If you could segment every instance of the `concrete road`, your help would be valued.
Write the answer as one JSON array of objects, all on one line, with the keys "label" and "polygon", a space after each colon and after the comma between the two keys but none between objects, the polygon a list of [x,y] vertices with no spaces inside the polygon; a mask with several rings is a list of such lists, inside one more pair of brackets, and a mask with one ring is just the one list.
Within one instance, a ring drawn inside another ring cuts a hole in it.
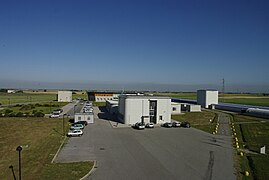
[{"label": "concrete road", "polygon": [[228,179],[236,179],[234,173],[231,142],[229,136],[217,135],[212,135],[193,128],[188,129],[182,128],[167,128],[157,127],[153,129],[139,130],[135,130],[131,128],[112,128],[110,124],[107,120],[99,119],[97,115],[100,113],[95,107],[95,123],[87,126],[84,131],[85,134],[81,137],[75,138],[71,138],[62,150],[56,160],[59,162],[92,160],[97,160],[97,165],[96,170],[92,173],[88,179],[97,180],[102,180],[148,179],[160,180],[167,179],[189,179],[193,180]]},{"label": "concrete road", "polygon": [[230,117],[226,114],[222,113],[218,113],[219,115],[219,120],[218,118],[219,125],[219,129],[217,134],[225,136],[227,136],[231,137],[232,134],[230,124],[229,126],[230,121]]}]

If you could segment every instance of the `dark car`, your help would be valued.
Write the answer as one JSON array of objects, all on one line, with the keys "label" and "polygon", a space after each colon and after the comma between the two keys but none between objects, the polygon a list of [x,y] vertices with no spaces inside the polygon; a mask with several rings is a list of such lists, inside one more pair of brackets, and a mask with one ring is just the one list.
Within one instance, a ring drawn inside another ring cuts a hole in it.
[{"label": "dark car", "polygon": [[172,127],[172,123],[167,122],[162,125],[162,126],[167,128],[171,128]]},{"label": "dark car", "polygon": [[172,125],[172,127],[181,127],[181,122],[173,122]]},{"label": "dark car", "polygon": [[135,124],[134,127],[136,129],[145,129],[145,124],[141,122],[139,122]]},{"label": "dark car", "polygon": [[88,125],[87,121],[79,121],[74,123],[75,124],[82,124],[84,127]]},{"label": "dark car", "polygon": [[181,125],[181,127],[190,128],[191,126],[189,122],[182,122]]}]

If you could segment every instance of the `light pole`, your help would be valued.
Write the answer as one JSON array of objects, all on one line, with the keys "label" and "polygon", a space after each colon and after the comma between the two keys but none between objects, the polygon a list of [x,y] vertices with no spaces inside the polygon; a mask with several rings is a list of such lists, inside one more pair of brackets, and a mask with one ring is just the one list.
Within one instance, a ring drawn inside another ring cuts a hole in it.
[{"label": "light pole", "polygon": [[12,171],[13,176],[14,180],[16,180],[16,178],[13,167],[11,164],[9,167]]},{"label": "light pole", "polygon": [[16,149],[17,152],[18,150],[19,154],[19,180],[21,180],[21,155],[22,147],[20,146],[19,145]]},{"label": "light pole", "polygon": [[68,115],[67,114],[63,114],[63,136],[65,136],[65,129],[64,120],[64,116]]},{"label": "light pole", "polygon": [[75,114],[76,106],[78,105],[74,105],[74,116],[75,118]]}]

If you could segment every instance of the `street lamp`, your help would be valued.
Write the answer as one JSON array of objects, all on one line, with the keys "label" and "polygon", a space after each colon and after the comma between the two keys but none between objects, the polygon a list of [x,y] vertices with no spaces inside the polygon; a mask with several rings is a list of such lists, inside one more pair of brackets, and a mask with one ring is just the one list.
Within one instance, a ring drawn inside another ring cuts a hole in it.
[{"label": "street lamp", "polygon": [[75,116],[75,110],[77,105],[74,105],[74,118]]},{"label": "street lamp", "polygon": [[21,180],[21,155],[22,147],[20,146],[19,145],[16,149],[17,152],[18,150],[19,154],[19,180]]},{"label": "street lamp", "polygon": [[11,164],[9,167],[12,171],[13,176],[14,180],[16,180],[16,178],[13,167]]},{"label": "street lamp", "polygon": [[64,120],[64,116],[68,115],[67,114],[63,114],[63,136],[65,136],[65,129]]}]

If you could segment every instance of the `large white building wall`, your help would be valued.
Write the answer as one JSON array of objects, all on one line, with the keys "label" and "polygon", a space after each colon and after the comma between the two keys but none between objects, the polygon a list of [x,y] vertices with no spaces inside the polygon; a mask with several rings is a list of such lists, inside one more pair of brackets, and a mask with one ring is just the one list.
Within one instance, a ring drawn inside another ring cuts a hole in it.
[{"label": "large white building wall", "polygon": [[[149,116],[149,101],[144,99],[128,99],[128,97],[125,101],[125,117],[124,115],[125,124],[134,124],[137,122],[141,122],[143,116]],[[144,118],[144,122],[146,123],[150,120],[148,118]]]},{"label": "large white building wall", "polygon": [[72,91],[58,91],[58,102],[72,102]]},{"label": "large white building wall", "polygon": [[145,99],[120,98],[119,102],[119,112],[121,116],[123,119],[123,123],[128,124],[134,124],[142,121],[143,118],[145,124],[150,122],[150,107],[149,109],[150,100],[156,100],[157,102],[156,117],[156,122],[157,124],[161,124],[167,122],[171,122],[171,99],[149,99],[145,98]]},{"label": "large white building wall", "polygon": [[171,99],[157,99],[157,118],[156,122],[157,124],[161,124],[167,122],[171,122]]}]

